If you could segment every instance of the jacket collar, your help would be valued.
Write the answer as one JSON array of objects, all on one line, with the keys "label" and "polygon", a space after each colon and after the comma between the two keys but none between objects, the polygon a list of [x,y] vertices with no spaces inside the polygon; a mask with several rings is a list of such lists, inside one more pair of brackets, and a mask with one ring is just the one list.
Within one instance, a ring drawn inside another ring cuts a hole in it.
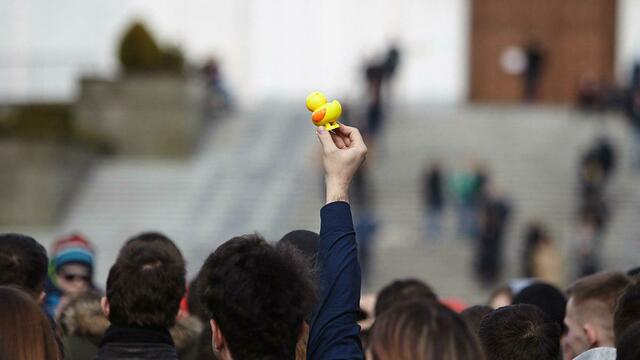
[{"label": "jacket collar", "polygon": [[105,332],[100,345],[101,347],[108,343],[135,343],[166,344],[173,347],[175,346],[172,338],[167,328],[159,327],[131,327],[115,325],[112,324]]}]

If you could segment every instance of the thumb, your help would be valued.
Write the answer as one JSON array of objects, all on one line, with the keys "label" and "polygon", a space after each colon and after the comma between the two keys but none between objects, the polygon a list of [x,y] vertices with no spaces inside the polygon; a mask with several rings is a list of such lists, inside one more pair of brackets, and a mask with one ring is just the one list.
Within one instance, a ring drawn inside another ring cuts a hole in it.
[{"label": "thumb", "polygon": [[336,150],[338,149],[333,140],[330,133],[326,130],[324,126],[319,126],[317,129],[317,134],[320,141],[324,150],[327,151],[332,150]]}]

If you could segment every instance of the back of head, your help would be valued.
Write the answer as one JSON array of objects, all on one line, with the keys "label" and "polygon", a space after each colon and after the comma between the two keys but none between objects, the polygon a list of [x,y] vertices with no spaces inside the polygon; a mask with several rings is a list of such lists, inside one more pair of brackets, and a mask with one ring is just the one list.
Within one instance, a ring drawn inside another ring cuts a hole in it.
[{"label": "back of head", "polygon": [[279,240],[278,244],[287,244],[292,246],[295,248],[308,260],[311,267],[315,268],[316,264],[316,260],[319,242],[320,241],[319,234],[306,230],[296,230],[288,233]]},{"label": "back of head", "polygon": [[283,246],[274,247],[258,235],[247,235],[233,238],[226,242],[207,258],[199,274],[198,284],[202,302],[224,336],[229,349],[235,360],[266,358],[291,359],[295,357],[296,344],[301,331],[304,318],[311,310],[315,301],[315,288],[307,266],[302,258],[291,247]]},{"label": "back of head", "polygon": [[560,338],[561,334],[560,327],[545,313],[536,306],[525,304],[519,304],[502,307],[485,316],[481,323],[479,335],[488,360],[533,360],[543,359],[554,360],[560,358]]},{"label": "back of head", "polygon": [[616,309],[614,315],[614,334],[616,342],[617,342],[625,331],[627,329],[633,324],[640,321],[640,281],[637,281],[626,287],[621,296],[619,297]]},{"label": "back of head", "polygon": [[29,236],[18,234],[0,234],[0,285],[9,285],[16,286],[26,291],[33,297],[37,299],[43,290],[43,286],[47,275],[48,267],[48,258],[45,249],[35,240]]},{"label": "back of head", "polygon": [[461,315],[467,323],[469,327],[475,334],[479,334],[480,324],[482,320],[487,314],[491,313],[494,309],[488,306],[484,305],[474,305],[462,311]]},{"label": "back of head", "polygon": [[457,314],[448,308],[434,301],[422,300],[418,300],[398,304],[387,310],[378,317],[371,331],[370,348],[374,360],[447,360],[484,359],[481,347],[477,337],[469,328],[463,319]]},{"label": "back of head", "polygon": [[376,317],[395,305],[399,303],[414,300],[428,300],[437,301],[437,296],[429,286],[420,280],[414,279],[406,279],[402,280],[396,280],[383,288],[378,294],[375,307],[375,311]]},{"label": "back of head", "polygon": [[640,341],[637,339],[640,339],[640,321],[635,323],[627,329],[621,335],[616,344],[617,354],[617,360],[635,360],[640,359]]},{"label": "back of head", "polygon": [[530,285],[519,291],[513,299],[513,304],[528,304],[537,306],[552,318],[561,328],[564,328],[564,321],[567,301],[565,296],[559,289],[552,285],[538,282]]},{"label": "back of head", "polygon": [[146,250],[147,249],[154,249],[155,252],[166,258],[171,258],[176,262],[185,262],[181,252],[172,240],[163,234],[156,232],[144,232],[127,240],[120,250],[117,258],[131,256],[131,254]]},{"label": "back of head", "polygon": [[630,279],[622,272],[611,272],[602,272],[582,278],[573,283],[567,290],[571,308],[581,323],[585,323],[590,322],[596,324],[603,330],[603,334],[613,343],[613,317],[618,298],[630,283]]},{"label": "back of head", "polygon": [[122,249],[118,258],[110,270],[108,277],[106,294],[109,304],[109,319],[112,324],[123,326],[169,327],[173,325],[178,311],[180,302],[185,292],[185,265],[183,257],[171,240],[158,234],[152,234],[152,241],[140,240],[140,237],[129,240]]},{"label": "back of head", "polygon": [[6,355],[8,359],[17,360],[27,360],[38,359],[51,360],[58,359],[58,351],[53,332],[47,318],[30,295],[15,288],[0,286],[0,354]]}]

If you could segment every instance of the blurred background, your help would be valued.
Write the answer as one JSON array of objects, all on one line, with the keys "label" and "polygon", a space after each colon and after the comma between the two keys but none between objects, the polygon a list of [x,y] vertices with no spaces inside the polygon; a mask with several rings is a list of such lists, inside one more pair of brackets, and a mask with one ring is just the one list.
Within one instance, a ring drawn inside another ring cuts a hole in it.
[{"label": "blurred background", "polygon": [[274,241],[292,229],[319,230],[318,208],[323,204],[323,182],[315,135],[303,99],[317,89],[344,103],[343,121],[364,130],[371,153],[354,183],[352,198],[364,272],[364,291],[375,291],[394,278],[411,276],[426,280],[441,294],[478,302],[506,279],[537,276],[562,286],[579,276],[603,269],[637,266],[640,247],[640,41],[640,2],[633,0],[382,0],[314,1],[286,0],[82,1],[5,0],[0,3],[0,231],[26,232],[46,244],[73,233],[80,233],[96,246],[98,282],[102,284],[119,248],[128,237],[145,230],[160,230],[177,241],[187,258],[190,275],[194,275],[206,255],[233,235],[257,231]]}]

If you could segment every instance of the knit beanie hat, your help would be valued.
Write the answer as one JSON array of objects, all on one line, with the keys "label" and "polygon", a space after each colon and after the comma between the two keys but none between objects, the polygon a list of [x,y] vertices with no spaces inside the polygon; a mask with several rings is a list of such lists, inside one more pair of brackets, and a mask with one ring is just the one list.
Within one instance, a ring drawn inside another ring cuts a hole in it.
[{"label": "knit beanie hat", "polygon": [[53,243],[52,259],[53,265],[57,271],[63,266],[70,263],[81,264],[86,266],[93,271],[95,253],[92,244],[82,236],[77,234],[74,234],[60,239]]}]

